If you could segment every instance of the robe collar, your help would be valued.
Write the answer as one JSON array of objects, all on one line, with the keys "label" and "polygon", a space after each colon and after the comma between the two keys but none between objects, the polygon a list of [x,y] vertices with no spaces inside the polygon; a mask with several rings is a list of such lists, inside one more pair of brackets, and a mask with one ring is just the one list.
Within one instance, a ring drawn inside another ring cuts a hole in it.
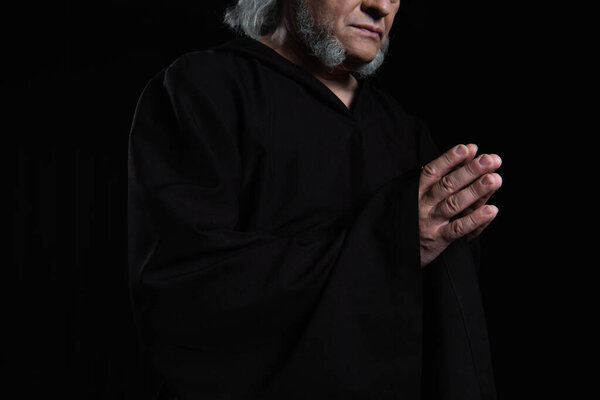
[{"label": "robe collar", "polygon": [[229,51],[249,57],[257,59],[266,65],[275,69],[292,79],[298,82],[309,90],[321,100],[337,110],[353,118],[359,118],[360,112],[363,107],[364,99],[369,89],[369,83],[367,79],[361,79],[357,78],[358,86],[353,102],[350,109],[323,83],[308,71],[295,64],[282,56],[270,47],[254,39],[247,37],[239,37],[212,48],[214,50]]}]

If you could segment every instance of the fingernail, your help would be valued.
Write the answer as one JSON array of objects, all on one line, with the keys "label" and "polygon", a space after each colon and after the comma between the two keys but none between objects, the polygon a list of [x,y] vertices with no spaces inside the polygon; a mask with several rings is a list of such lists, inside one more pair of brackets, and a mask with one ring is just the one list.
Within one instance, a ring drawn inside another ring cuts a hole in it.
[{"label": "fingernail", "polygon": [[486,167],[490,165],[491,165],[491,159],[488,155],[484,154],[485,155],[480,156],[478,160],[479,164],[482,166]]},{"label": "fingernail", "polygon": [[493,183],[492,179],[491,179],[490,175],[486,175],[482,178],[481,183],[484,185],[489,185]]},{"label": "fingernail", "polygon": [[492,215],[494,212],[494,207],[492,206],[487,206],[482,209],[482,214],[486,216]]},{"label": "fingernail", "polygon": [[467,148],[467,147],[461,144],[456,147],[455,150],[454,150],[457,155],[462,156],[466,154],[468,149]]}]

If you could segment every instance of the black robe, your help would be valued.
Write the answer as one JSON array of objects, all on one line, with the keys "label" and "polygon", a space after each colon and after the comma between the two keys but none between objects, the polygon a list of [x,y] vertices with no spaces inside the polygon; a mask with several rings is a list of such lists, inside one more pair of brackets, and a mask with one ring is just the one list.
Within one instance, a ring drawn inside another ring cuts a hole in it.
[{"label": "black robe", "polygon": [[494,399],[495,395],[486,328],[474,259],[466,240],[456,241],[425,269],[420,268],[417,199],[419,168],[439,154],[422,120],[407,114],[391,96],[362,79],[350,110],[318,79],[256,40],[239,38],[212,49],[185,54],[150,80],[139,99],[129,140],[129,257],[132,303],[145,352],[165,387],[180,399],[461,399]]}]

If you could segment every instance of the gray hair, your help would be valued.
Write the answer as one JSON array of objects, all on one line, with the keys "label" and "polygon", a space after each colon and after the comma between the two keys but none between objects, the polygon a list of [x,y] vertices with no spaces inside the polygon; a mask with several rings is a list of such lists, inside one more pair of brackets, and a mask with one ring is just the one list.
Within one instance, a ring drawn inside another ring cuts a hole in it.
[{"label": "gray hair", "polygon": [[227,9],[224,16],[224,21],[229,27],[250,37],[257,40],[261,37],[271,32],[276,28],[281,12],[283,0],[238,0],[236,5]]},{"label": "gray hair", "polygon": [[294,6],[294,12],[299,35],[310,50],[325,66],[332,67],[340,65],[346,60],[346,53],[340,41],[331,33],[333,30],[332,23],[328,22],[324,25],[319,25],[311,13],[306,1],[298,1]]}]

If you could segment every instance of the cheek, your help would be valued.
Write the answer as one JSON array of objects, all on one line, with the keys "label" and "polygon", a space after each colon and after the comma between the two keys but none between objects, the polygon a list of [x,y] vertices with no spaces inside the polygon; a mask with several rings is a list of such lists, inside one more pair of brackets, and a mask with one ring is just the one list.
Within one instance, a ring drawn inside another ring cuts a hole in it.
[{"label": "cheek", "polygon": [[386,19],[385,24],[385,30],[386,36],[388,35],[392,27],[394,19],[394,17],[392,17],[388,20],[389,19]]},{"label": "cheek", "polygon": [[385,18],[385,24],[386,30],[388,33],[393,25],[393,24],[397,11],[389,15]]}]

